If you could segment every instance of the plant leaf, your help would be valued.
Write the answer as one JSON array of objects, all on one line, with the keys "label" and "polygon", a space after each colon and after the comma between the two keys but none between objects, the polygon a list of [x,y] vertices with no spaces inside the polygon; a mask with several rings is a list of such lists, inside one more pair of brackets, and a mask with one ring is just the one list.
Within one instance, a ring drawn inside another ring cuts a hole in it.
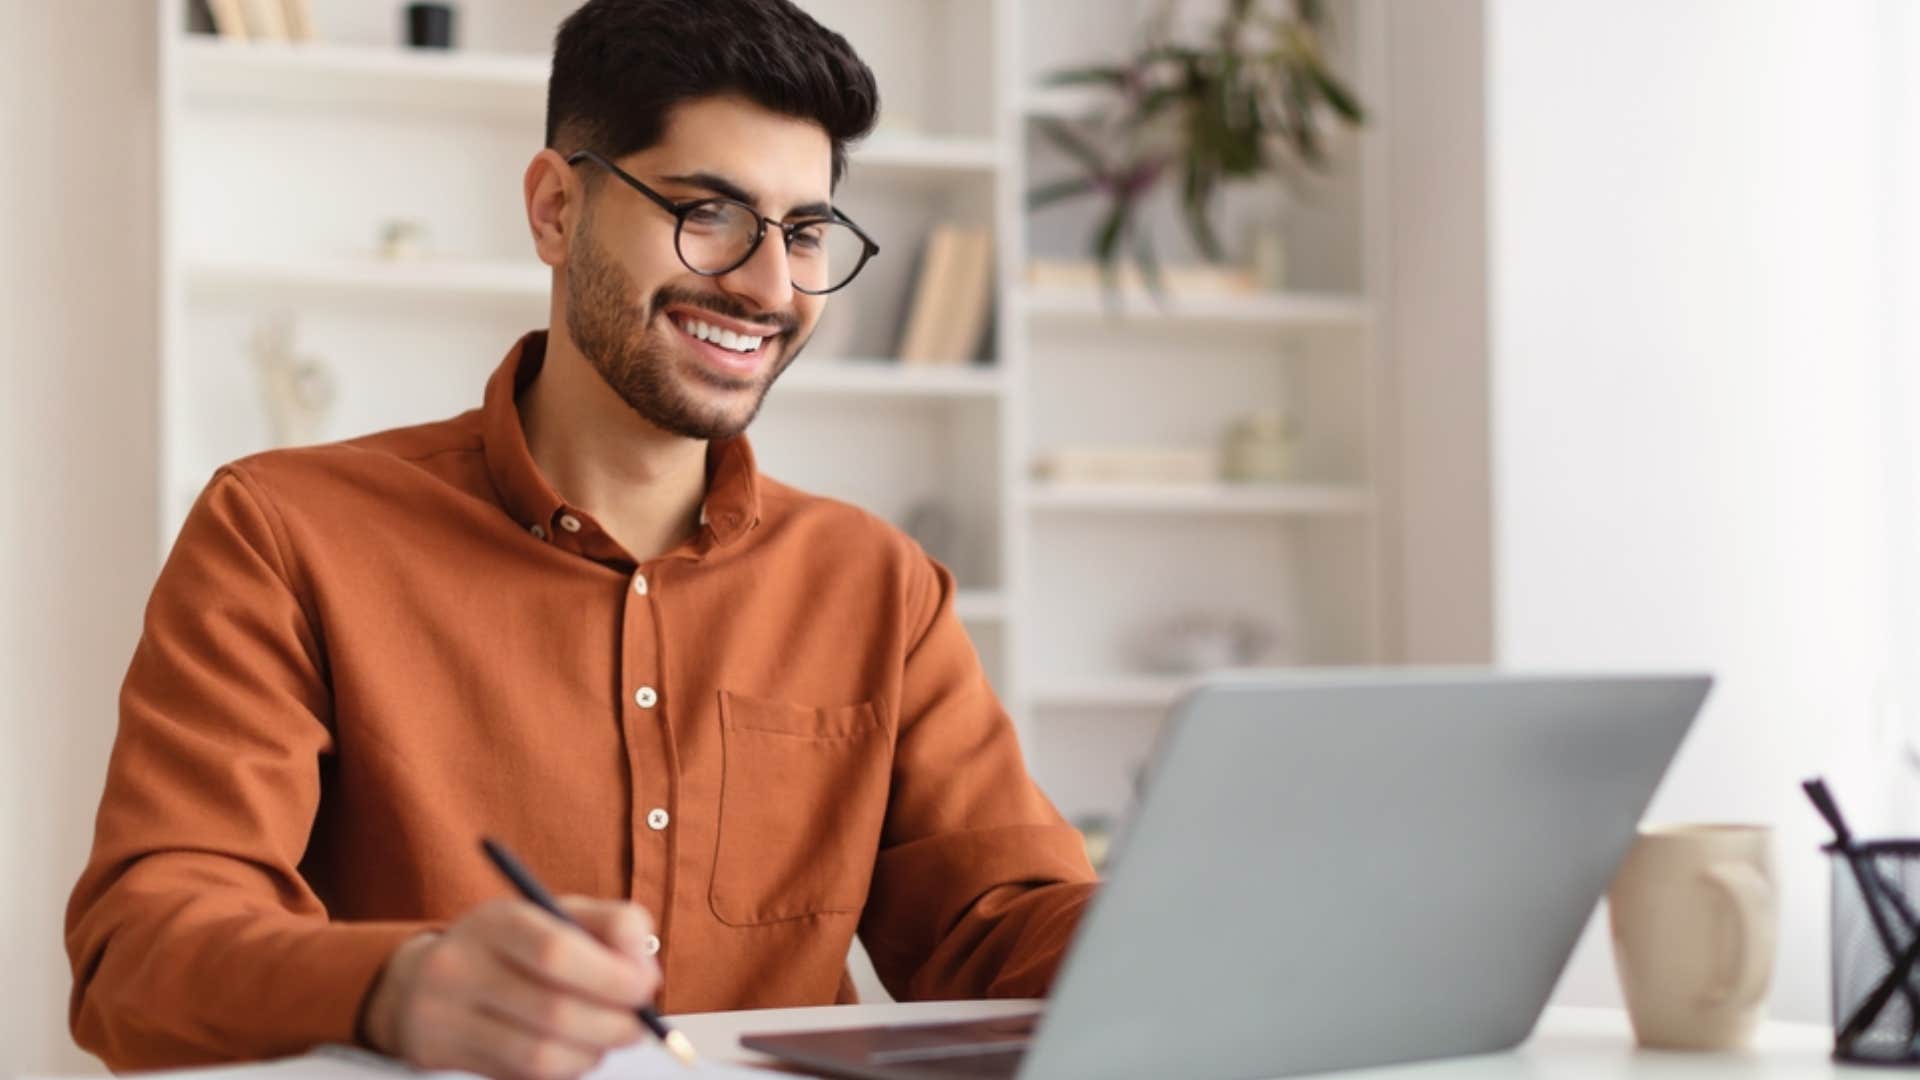
[{"label": "plant leaf", "polygon": [[1110,309],[1117,304],[1120,297],[1117,254],[1119,246],[1131,226],[1134,204],[1124,196],[1116,196],[1114,203],[1095,237],[1093,252],[1100,269],[1102,284]]},{"label": "plant leaf", "polygon": [[1164,306],[1168,300],[1158,260],[1153,247],[1150,231],[1145,227],[1133,229],[1135,261],[1141,272],[1142,279],[1148,291],[1157,302]]},{"label": "plant leaf", "polygon": [[1292,141],[1301,158],[1309,164],[1320,165],[1324,159],[1319,142],[1318,133],[1313,124],[1311,105],[1312,98],[1308,78],[1299,68],[1290,68],[1287,73],[1284,98],[1291,124]]},{"label": "plant leaf", "polygon": [[1066,122],[1054,117],[1034,117],[1034,123],[1039,133],[1058,148],[1081,164],[1093,177],[1104,177],[1110,175],[1110,170],[1102,152]]},{"label": "plant leaf", "polygon": [[1189,160],[1183,190],[1182,207],[1184,219],[1196,246],[1209,261],[1222,262],[1223,252],[1209,216],[1214,188],[1214,180],[1198,163]]},{"label": "plant leaf", "polygon": [[1046,183],[1029,190],[1027,197],[1028,209],[1039,209],[1058,202],[1092,192],[1099,187],[1099,181],[1090,177],[1075,177]]},{"label": "plant leaf", "polygon": [[1064,69],[1050,73],[1042,79],[1042,84],[1049,86],[1082,85],[1092,83],[1103,84],[1116,87],[1125,87],[1131,74],[1127,68],[1109,65],[1097,65],[1084,67]]},{"label": "plant leaf", "polygon": [[1365,122],[1365,111],[1348,88],[1344,85],[1322,64],[1317,61],[1309,65],[1308,71],[1311,78],[1330,106],[1351,125],[1357,126]]}]

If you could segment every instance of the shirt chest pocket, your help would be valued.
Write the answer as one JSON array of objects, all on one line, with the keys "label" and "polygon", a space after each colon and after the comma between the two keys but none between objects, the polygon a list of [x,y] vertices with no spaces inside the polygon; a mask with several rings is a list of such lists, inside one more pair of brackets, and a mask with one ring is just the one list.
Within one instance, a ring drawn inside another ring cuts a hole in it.
[{"label": "shirt chest pocket", "polygon": [[721,691],[723,758],[718,844],[709,901],[717,918],[730,925],[755,925],[836,912],[858,912],[864,905],[884,820],[891,767],[891,746],[873,703],[821,708],[778,702]]}]

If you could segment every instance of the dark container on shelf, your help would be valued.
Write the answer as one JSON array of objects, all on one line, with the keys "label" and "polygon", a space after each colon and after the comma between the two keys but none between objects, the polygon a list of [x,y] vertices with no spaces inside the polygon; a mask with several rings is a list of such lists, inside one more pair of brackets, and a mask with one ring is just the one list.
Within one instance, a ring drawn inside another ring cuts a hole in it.
[{"label": "dark container on shelf", "polygon": [[417,2],[406,5],[407,44],[417,48],[450,49],[454,48],[455,10],[451,4],[436,2]]}]

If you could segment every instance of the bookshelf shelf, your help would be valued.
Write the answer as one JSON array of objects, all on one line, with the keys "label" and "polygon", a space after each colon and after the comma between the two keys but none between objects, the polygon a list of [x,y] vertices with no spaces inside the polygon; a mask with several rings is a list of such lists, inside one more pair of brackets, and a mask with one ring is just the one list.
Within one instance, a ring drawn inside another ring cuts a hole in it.
[{"label": "bookshelf shelf", "polygon": [[[421,50],[325,43],[229,42],[201,37],[184,40],[179,47],[184,91],[190,104],[206,106],[290,106],[448,112],[518,123],[544,118],[548,65],[546,57],[499,53]],[[852,161],[861,169],[886,172],[991,176],[1001,165],[1000,149],[993,138],[880,131],[851,150]]]},{"label": "bookshelf shelf", "polygon": [[1333,485],[1209,485],[1037,484],[1030,487],[1025,500],[1033,510],[1058,513],[1091,512],[1142,514],[1167,513],[1222,515],[1352,515],[1368,513],[1374,504],[1371,493],[1365,488]]},{"label": "bookshelf shelf", "polygon": [[817,359],[805,354],[782,376],[776,393],[833,394],[879,398],[943,399],[961,401],[991,401],[1004,395],[1007,385],[999,369],[992,365],[905,365],[890,359]]},{"label": "bookshelf shelf", "polygon": [[430,109],[518,118],[540,115],[544,109],[547,62],[543,57],[462,51],[443,52],[329,43],[227,42],[205,37],[188,37],[179,44],[179,58],[186,100],[195,105],[271,105],[378,106],[384,109]]},{"label": "bookshelf shelf", "polygon": [[994,589],[960,589],[955,596],[955,612],[963,621],[971,623],[997,623],[1007,618],[1007,607],[1004,594]]},{"label": "bookshelf shelf", "polygon": [[1117,320],[1125,323],[1208,324],[1281,329],[1366,329],[1374,322],[1373,306],[1361,297],[1326,293],[1259,293],[1173,296],[1164,307],[1143,293],[1122,293],[1115,305],[1097,290],[1042,287],[1022,290],[1018,297],[1027,313],[1035,319],[1081,323]]},{"label": "bookshelf shelf", "polygon": [[186,281],[195,296],[304,292],[341,296],[430,298],[546,301],[551,283],[550,269],[536,260],[453,260],[435,259],[384,261],[343,257],[233,260],[201,259],[186,264]]},{"label": "bookshelf shelf", "polygon": [[1196,682],[1195,678],[1176,676],[1114,675],[1063,679],[1044,683],[1035,688],[1033,698],[1038,707],[1052,709],[1132,709],[1165,710]]}]

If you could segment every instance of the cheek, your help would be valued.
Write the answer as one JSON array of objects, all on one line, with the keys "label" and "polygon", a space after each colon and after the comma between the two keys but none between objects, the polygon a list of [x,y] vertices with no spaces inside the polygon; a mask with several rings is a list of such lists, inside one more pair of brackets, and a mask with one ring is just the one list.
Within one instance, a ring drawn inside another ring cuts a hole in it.
[{"label": "cheek", "polygon": [[799,332],[794,336],[803,339],[810,334],[818,323],[829,301],[823,297],[815,297],[796,292],[794,296],[794,305],[795,313],[800,323]]}]

